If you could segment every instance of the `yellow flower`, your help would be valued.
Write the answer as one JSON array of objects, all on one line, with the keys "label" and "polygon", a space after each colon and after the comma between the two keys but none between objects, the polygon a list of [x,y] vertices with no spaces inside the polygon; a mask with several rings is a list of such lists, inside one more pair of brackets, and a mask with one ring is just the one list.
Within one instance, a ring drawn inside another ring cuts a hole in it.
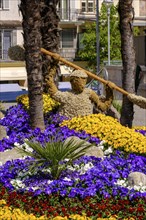
[{"label": "yellow flower", "polygon": [[[109,116],[106,116],[102,114],[90,114],[92,115],[85,116],[75,117],[70,120],[64,120],[61,124],[60,126],[66,126],[71,129],[73,129],[79,131],[83,131],[83,130],[87,133],[102,140],[103,140],[111,146],[116,149],[119,148],[123,149],[127,152],[133,152],[135,153],[146,154],[146,137],[141,134],[137,132],[135,132],[135,129],[122,126],[117,120]],[[145,126],[141,128],[145,129]]]},{"label": "yellow flower", "polygon": [[[43,112],[46,113],[53,110],[53,109],[58,107],[60,104],[60,103],[51,98],[49,94],[43,94]],[[21,95],[16,98],[17,103],[19,103],[23,105],[25,109],[26,108],[28,111],[29,107],[29,99],[27,94],[23,94],[25,95]]]}]

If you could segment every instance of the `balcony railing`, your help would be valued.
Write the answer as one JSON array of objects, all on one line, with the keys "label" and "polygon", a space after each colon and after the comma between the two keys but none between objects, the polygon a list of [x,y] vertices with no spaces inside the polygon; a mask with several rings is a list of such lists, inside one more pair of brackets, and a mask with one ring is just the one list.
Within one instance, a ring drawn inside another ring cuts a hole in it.
[{"label": "balcony railing", "polygon": [[80,9],[74,9],[68,10],[64,9],[60,9],[59,11],[58,9],[58,14],[60,18],[60,21],[72,21],[85,20],[90,19],[94,20],[96,17],[95,18],[96,14],[93,12],[84,12]]},{"label": "balcony railing", "polygon": [[58,14],[60,18],[60,21],[76,21],[78,16],[78,14],[76,10],[74,9],[75,10],[71,9],[73,10],[61,9],[59,11],[58,9]]}]

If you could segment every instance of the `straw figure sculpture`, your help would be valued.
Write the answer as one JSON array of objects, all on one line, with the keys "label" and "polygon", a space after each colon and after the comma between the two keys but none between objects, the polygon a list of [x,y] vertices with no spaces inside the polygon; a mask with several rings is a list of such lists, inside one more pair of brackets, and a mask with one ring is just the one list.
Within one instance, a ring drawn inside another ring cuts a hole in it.
[{"label": "straw figure sculpture", "polygon": [[49,76],[46,81],[47,82],[48,90],[49,93],[52,98],[60,103],[59,109],[58,111],[60,115],[62,115],[66,116],[71,119],[72,118],[76,116],[83,116],[88,115],[93,113],[94,106],[102,112],[106,112],[110,107],[112,103],[113,99],[113,91],[111,87],[112,87],[112,83],[110,83],[106,86],[105,90],[106,92],[106,96],[104,100],[100,99],[96,92],[91,89],[85,87],[87,81],[88,75],[82,70],[77,70],[73,71],[70,75],[70,81],[72,89],[71,91],[67,91],[63,92],[58,90],[56,85],[55,84],[54,80],[56,72],[56,68],[52,68],[50,72],[49,71]]},{"label": "straw figure sculpture", "polygon": [[63,58],[58,54],[48,51],[43,48],[41,48],[41,52],[52,57],[57,60],[62,62],[66,65],[71,67],[77,70],[82,70],[90,77],[94,79],[99,81],[105,85],[109,86],[109,87],[118,91],[124,95],[127,96],[128,99],[132,102],[133,102],[133,104],[137,105],[141,108],[146,109],[146,98],[130,93],[129,93],[123,89],[119,87],[115,84],[109,81],[105,80],[102,78],[94,74],[89,71],[86,70]]}]

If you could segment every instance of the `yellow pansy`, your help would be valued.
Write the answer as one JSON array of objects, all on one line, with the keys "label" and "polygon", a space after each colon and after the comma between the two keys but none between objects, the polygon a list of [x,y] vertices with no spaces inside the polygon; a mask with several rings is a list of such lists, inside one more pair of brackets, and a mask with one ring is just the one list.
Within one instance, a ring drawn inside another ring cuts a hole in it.
[{"label": "yellow pansy", "polygon": [[[46,113],[51,111],[55,108],[59,106],[59,102],[58,102],[51,98],[49,94],[43,94],[43,112]],[[29,99],[27,94],[25,94],[18,96],[16,99],[17,103],[19,103],[23,105],[25,109],[26,108],[28,111],[29,107]]]},{"label": "yellow pansy", "polygon": [[[83,130],[87,133],[102,140],[103,140],[110,145],[115,149],[120,148],[124,149],[127,152],[131,152],[143,154],[146,154],[146,137],[141,134],[137,132],[136,133],[134,128],[131,129],[127,127],[122,126],[117,120],[109,116],[105,116],[104,114],[90,114],[92,115],[85,116],[75,117],[70,120],[64,120],[61,124],[60,126],[66,126],[71,129],[73,129],[79,131],[83,131]],[[142,128],[145,129],[145,127]]]}]

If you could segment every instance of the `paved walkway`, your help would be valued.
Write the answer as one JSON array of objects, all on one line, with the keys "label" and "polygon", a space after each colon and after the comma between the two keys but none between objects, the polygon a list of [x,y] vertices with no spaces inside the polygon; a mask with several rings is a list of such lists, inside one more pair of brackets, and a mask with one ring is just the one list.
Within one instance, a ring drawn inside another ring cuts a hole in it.
[{"label": "paved walkway", "polygon": [[133,126],[146,126],[146,109],[143,109],[135,105],[134,106],[134,113],[135,111],[134,115]]},{"label": "paved walkway", "polygon": [[[143,109],[136,105],[134,105],[134,109],[135,113],[134,116],[133,125],[140,126],[146,126],[146,109]],[[142,97],[146,98],[146,84],[142,84],[144,85],[141,85],[140,89],[138,90],[138,94],[136,95],[144,96]]]}]

